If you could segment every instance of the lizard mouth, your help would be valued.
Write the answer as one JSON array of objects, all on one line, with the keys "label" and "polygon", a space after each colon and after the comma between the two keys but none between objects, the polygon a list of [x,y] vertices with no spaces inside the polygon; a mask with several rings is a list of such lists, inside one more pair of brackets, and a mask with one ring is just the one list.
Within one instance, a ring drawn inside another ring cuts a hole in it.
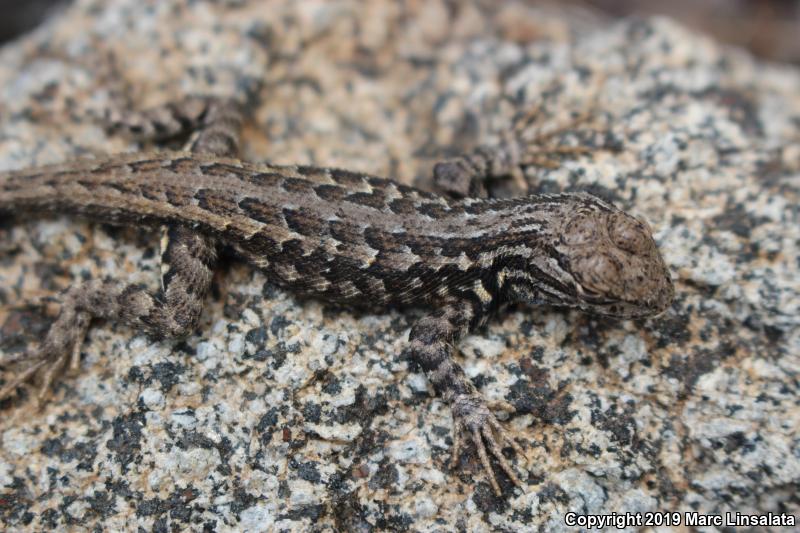
[{"label": "lizard mouth", "polygon": [[653,316],[663,313],[669,306],[672,300],[671,284],[659,292],[658,296],[644,301],[634,301],[601,295],[576,284],[579,301],[578,306],[583,310],[595,314],[619,318],[640,318]]}]

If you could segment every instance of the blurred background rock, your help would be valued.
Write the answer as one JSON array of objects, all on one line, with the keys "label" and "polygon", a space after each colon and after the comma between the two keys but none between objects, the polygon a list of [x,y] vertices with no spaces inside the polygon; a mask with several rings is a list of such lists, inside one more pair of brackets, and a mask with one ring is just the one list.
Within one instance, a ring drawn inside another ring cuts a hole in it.
[{"label": "blurred background rock", "polygon": [[70,0],[0,0],[0,43],[5,42],[21,34],[34,28],[47,17],[57,13],[60,8],[69,4]]},{"label": "blurred background rock", "polygon": [[793,0],[673,0],[666,2],[655,0],[589,0],[584,2],[576,1],[570,3],[597,10],[611,17],[620,17],[634,14],[640,15],[663,14],[674,18],[688,26],[713,36],[719,41],[745,47],[762,58],[800,64],[800,2]]},{"label": "blurred background rock", "polygon": [[[719,41],[745,47],[756,55],[770,60],[800,63],[800,1],[794,0],[674,0],[667,2],[656,0],[568,0],[561,2],[554,0],[537,1],[527,0],[529,4],[550,4],[554,7],[566,6],[570,9],[583,10],[599,19],[612,19],[635,15],[641,16],[658,14],[670,16],[686,25],[714,36]],[[47,17],[55,14],[72,0],[0,0],[0,44],[32,29]],[[489,1],[497,5],[503,2]]]},{"label": "blurred background rock", "polygon": [[[667,15],[691,27],[711,35],[719,41],[745,47],[756,55],[770,60],[800,64],[800,0],[672,0],[668,2],[657,0],[547,0],[543,1],[527,0],[528,4],[549,5],[554,9],[564,9],[581,11],[599,21],[635,15],[642,16],[657,14]],[[47,17],[58,13],[60,8],[68,4],[71,0],[0,0],[0,44],[33,28]],[[486,0],[487,9],[496,9],[505,2]]]}]

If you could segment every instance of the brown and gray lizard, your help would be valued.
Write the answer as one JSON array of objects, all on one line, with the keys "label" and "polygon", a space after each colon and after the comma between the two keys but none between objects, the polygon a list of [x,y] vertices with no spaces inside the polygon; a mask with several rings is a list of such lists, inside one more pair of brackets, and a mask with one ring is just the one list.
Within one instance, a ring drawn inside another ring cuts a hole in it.
[{"label": "brown and gray lizard", "polygon": [[[589,194],[532,195],[509,199],[451,198],[360,173],[330,168],[252,164],[235,159],[242,116],[237,106],[210,99],[190,99],[183,104],[143,113],[124,127],[144,137],[168,138],[197,129],[186,152],[139,153],[0,173],[0,214],[68,213],[110,223],[162,226],[162,287],[158,294],[120,280],[92,280],[74,287],[65,293],[60,313],[39,348],[1,363],[15,363],[20,369],[0,390],[0,399],[12,395],[18,386],[37,377],[42,383],[39,396],[44,397],[56,374],[67,365],[78,368],[82,341],[93,317],[121,321],[158,339],[189,335],[197,321],[211,281],[219,246],[230,246],[239,256],[265,272],[272,281],[295,292],[338,303],[379,308],[416,306],[428,312],[411,327],[407,352],[451,408],[454,421],[454,460],[465,437],[474,445],[495,492],[501,492],[489,460],[490,453],[513,482],[523,486],[500,449],[506,443],[521,453],[521,448],[501,426],[453,356],[459,340],[509,303],[569,305],[593,313],[625,318],[655,315],[669,307],[673,297],[673,283],[646,224]],[[470,155],[436,166],[436,178],[453,188],[474,189],[469,183],[509,171],[521,162],[513,145]]]}]

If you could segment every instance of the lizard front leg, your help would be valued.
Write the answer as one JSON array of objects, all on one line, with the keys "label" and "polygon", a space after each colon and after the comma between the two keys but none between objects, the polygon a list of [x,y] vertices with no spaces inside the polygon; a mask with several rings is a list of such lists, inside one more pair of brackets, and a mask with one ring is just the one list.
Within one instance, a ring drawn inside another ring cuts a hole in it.
[{"label": "lizard front leg", "polygon": [[519,160],[518,147],[517,143],[509,143],[496,147],[479,147],[470,153],[436,163],[433,169],[433,181],[436,189],[454,198],[475,197],[483,198],[488,196],[486,183],[489,179],[513,173],[518,167]]},{"label": "lizard front leg", "polygon": [[566,134],[578,134],[576,128],[592,118],[593,114],[589,111],[576,115],[549,131],[542,131],[541,106],[516,115],[509,130],[504,133],[498,144],[479,146],[470,152],[436,163],[433,169],[433,182],[436,189],[454,198],[489,196],[488,183],[492,180],[503,177],[511,177],[518,194],[529,194],[530,185],[525,176],[525,167],[556,169],[560,167],[562,157],[572,158],[598,150],[617,149],[607,138],[599,145],[595,143],[585,145],[579,144],[561,144],[557,138]]},{"label": "lizard front leg", "polygon": [[472,442],[477,451],[483,468],[487,474],[495,493],[501,494],[489,457],[490,453],[496,459],[502,469],[517,486],[524,487],[502,453],[501,444],[508,443],[524,458],[524,452],[497,420],[487,406],[485,401],[459,365],[453,358],[453,345],[465,335],[473,318],[471,308],[467,306],[448,305],[435,313],[418,320],[413,326],[409,335],[410,347],[410,358],[420,366],[432,384],[436,392],[450,405],[454,422],[454,440],[451,465],[456,464],[464,438]]},{"label": "lizard front leg", "polygon": [[[433,170],[434,187],[453,198],[476,197],[484,198],[489,196],[487,185],[493,179],[510,176],[518,190],[518,194],[527,194],[530,187],[524,175],[524,168],[531,166],[552,169],[560,168],[562,162],[556,157],[563,156],[574,157],[598,149],[584,146],[559,145],[553,146],[540,146],[525,140],[520,136],[515,135],[495,146],[481,146],[470,152],[435,164]],[[549,138],[565,130],[560,129],[543,136]]]}]

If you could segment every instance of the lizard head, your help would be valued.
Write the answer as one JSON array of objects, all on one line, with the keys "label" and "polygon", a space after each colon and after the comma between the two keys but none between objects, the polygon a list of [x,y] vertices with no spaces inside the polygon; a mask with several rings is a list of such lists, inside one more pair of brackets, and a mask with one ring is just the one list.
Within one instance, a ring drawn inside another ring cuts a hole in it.
[{"label": "lizard head", "polygon": [[584,194],[554,196],[558,208],[554,213],[550,235],[542,245],[548,251],[544,254],[534,254],[528,260],[526,286],[516,285],[521,291],[517,293],[523,300],[573,306],[592,313],[627,318],[650,316],[662,312],[671,304],[674,294],[674,286],[648,225],[642,221],[593,196]]},{"label": "lizard head", "polygon": [[562,255],[562,262],[574,279],[576,305],[584,310],[596,313],[624,317],[650,316],[662,312],[671,304],[675,288],[647,223],[592,197],[584,196],[580,207],[564,220],[557,247]]}]

